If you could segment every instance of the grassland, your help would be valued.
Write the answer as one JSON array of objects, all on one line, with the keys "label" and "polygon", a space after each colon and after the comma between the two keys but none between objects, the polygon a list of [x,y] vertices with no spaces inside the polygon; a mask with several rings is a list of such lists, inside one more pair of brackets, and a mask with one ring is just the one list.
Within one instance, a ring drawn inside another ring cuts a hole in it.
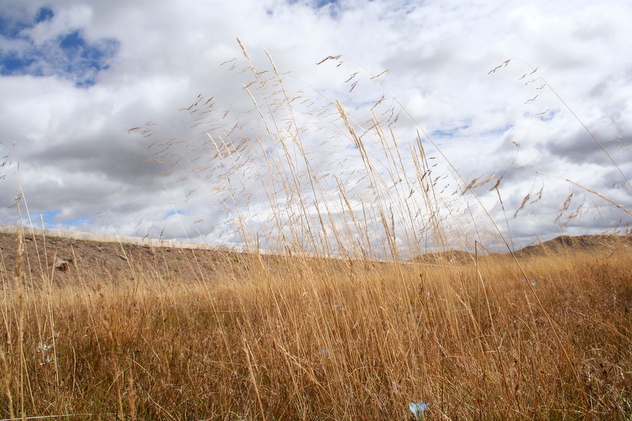
[{"label": "grassland", "polygon": [[628,419],[632,403],[632,258],[627,245],[620,244],[586,249],[561,249],[515,260],[508,256],[480,258],[469,263],[434,266],[418,264],[253,255],[205,255],[182,251],[177,260],[188,272],[180,277],[176,271],[165,272],[165,259],[134,256],[107,279],[93,266],[94,277],[81,270],[81,258],[64,273],[18,259],[2,268],[2,285],[0,366],[2,371],[2,418],[63,415],[73,419],[216,420],[409,420],[408,402],[429,401],[428,420]]},{"label": "grassland", "polygon": [[[225,211],[233,237],[253,250],[262,246],[283,251],[276,255],[172,251],[111,244],[64,243],[60,240],[17,236],[2,251],[0,290],[0,417],[8,419],[149,420],[410,420],[409,402],[429,402],[426,420],[629,420],[632,415],[632,257],[629,242],[615,236],[559,242],[513,254],[491,254],[481,244],[510,245],[509,216],[535,209],[547,192],[527,192],[518,208],[505,207],[502,194],[509,169],[466,180],[407,111],[385,93],[361,119],[349,115],[342,102],[287,89],[292,77],[279,72],[271,59],[267,70],[257,71],[244,47],[245,65],[227,64],[251,78],[244,86],[254,111],[233,118],[211,98],[200,96],[186,111],[205,129],[202,140],[173,139],[156,142],[155,160],[172,167],[164,180],[198,185],[187,197],[202,193]],[[551,215],[561,232],[593,203],[598,214],[607,208],[620,217],[622,231],[632,212],[605,196],[557,174],[572,190]],[[491,186],[504,213],[504,221],[493,220],[477,194]],[[350,91],[362,89],[361,81],[378,79],[355,72],[348,80]],[[155,124],[130,129],[145,136],[156,135]],[[65,272],[55,269],[58,257],[68,262]],[[469,252],[450,251],[458,243]],[[577,204],[578,191],[588,198]],[[545,175],[534,168],[531,174],[541,178]]]}]

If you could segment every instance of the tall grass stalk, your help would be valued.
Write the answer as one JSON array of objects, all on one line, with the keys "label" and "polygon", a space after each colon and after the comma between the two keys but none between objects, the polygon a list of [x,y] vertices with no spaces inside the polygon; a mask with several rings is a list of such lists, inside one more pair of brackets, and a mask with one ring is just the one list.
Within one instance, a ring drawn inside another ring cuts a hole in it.
[{"label": "tall grass stalk", "polygon": [[[423,419],[477,420],[628,419],[632,411],[632,261],[629,238],[602,237],[589,247],[563,247],[496,255],[488,244],[509,244],[487,213],[475,211],[475,190],[493,180],[464,180],[449,162],[437,163],[418,124],[404,138],[397,122],[404,113],[380,99],[362,118],[353,115],[345,102],[290,89],[292,78],[280,72],[268,53],[268,69],[259,70],[241,42],[248,77],[244,90],[258,118],[231,120],[213,100],[201,96],[186,110],[196,117],[195,125],[207,127],[202,140],[174,139],[158,144],[157,160],[171,163],[174,174],[223,207],[236,239],[248,247],[248,253],[133,248],[119,243],[116,255],[125,262],[111,272],[77,253],[68,272],[55,271],[51,239],[19,234],[14,250],[2,250],[1,285],[2,289],[0,363],[3,375],[0,418],[59,417],[92,420],[377,420],[410,419],[410,402],[424,403]],[[362,90],[358,74],[349,77],[350,90]],[[323,121],[331,130],[314,130],[311,123]],[[474,254],[452,251],[451,247],[474,248]],[[259,252],[262,247],[278,250],[276,256]],[[344,165],[349,159],[360,164],[350,169]],[[336,156],[319,157],[319,150]]]},{"label": "tall grass stalk", "polygon": [[[632,263],[620,244],[618,250],[522,257],[519,271],[507,256],[479,256],[477,264],[436,266],[320,258],[253,255],[231,256],[219,261],[206,281],[148,271],[148,262],[135,261],[138,279],[132,280],[124,273],[109,282],[96,278],[81,281],[68,278],[45,289],[27,281],[23,297],[10,293],[12,286],[4,282],[4,336],[18,338],[22,328],[22,352],[6,352],[8,378],[17,380],[5,382],[5,404],[19,396],[17,413],[28,415],[93,414],[82,419],[130,418],[145,419],[248,419],[407,419],[408,403],[422,400],[432,403],[426,419],[624,419],[631,409],[632,327],[628,306],[632,295],[628,274]],[[51,375],[54,367],[41,358],[39,333],[25,326],[36,326],[43,314],[37,309],[50,304],[58,335],[56,346],[59,383]],[[22,307],[23,325],[6,310],[15,311]],[[7,405],[4,417],[14,418]]]}]

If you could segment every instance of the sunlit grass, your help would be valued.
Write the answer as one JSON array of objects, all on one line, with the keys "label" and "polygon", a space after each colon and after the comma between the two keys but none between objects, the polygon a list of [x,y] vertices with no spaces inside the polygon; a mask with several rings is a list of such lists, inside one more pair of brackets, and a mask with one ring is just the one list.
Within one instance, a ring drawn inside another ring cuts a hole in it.
[{"label": "sunlit grass", "polygon": [[206,282],[142,274],[132,280],[20,286],[5,278],[2,294],[2,362],[4,377],[3,416],[34,415],[84,414],[81,419],[401,419],[410,417],[409,402],[431,402],[426,419],[624,419],[630,411],[632,377],[631,260],[627,255],[550,255],[523,262],[521,269],[508,259],[502,264],[492,259],[460,266],[432,266],[256,256],[242,258],[238,268],[225,268],[222,276]]},{"label": "sunlit grass", "polygon": [[[0,322],[1,418],[54,417],[76,419],[185,420],[364,420],[422,419],[437,420],[627,419],[632,413],[632,282],[632,255],[624,242],[605,244],[591,249],[567,247],[538,254],[490,255],[491,244],[509,249],[510,241],[481,205],[475,191],[492,186],[501,202],[500,181],[490,176],[466,181],[447,159],[440,165],[427,156],[422,127],[413,125],[413,138],[405,143],[398,136],[396,101],[382,109],[379,100],[364,121],[355,119],[340,102],[292,92],[270,58],[270,69],[257,71],[244,48],[245,69],[254,79],[244,87],[254,106],[255,127],[230,118],[209,99],[199,97],[186,111],[200,117],[196,124],[211,124],[202,141],[175,139],[158,143],[157,160],[173,164],[173,178],[197,183],[198,190],[225,209],[236,238],[254,252],[247,254],[224,252],[207,267],[192,253],[182,253],[182,272],[155,258],[127,257],[120,271],[106,275],[77,258],[62,279],[45,258],[25,263],[22,245],[16,246],[16,264],[2,263]],[[343,163],[350,155],[321,159],[314,149],[333,145],[357,158],[361,166],[350,171]],[[334,128],[317,143],[309,129],[312,120],[323,120]],[[527,196],[518,209],[504,210],[511,217],[540,199]],[[575,219],[568,197],[560,205],[560,213]],[[260,246],[279,251],[277,256],[255,252]],[[360,78],[356,73],[347,80],[352,91]],[[476,253],[445,253],[454,247]],[[430,250],[436,254],[407,261]],[[151,135],[148,127],[135,129]]]}]

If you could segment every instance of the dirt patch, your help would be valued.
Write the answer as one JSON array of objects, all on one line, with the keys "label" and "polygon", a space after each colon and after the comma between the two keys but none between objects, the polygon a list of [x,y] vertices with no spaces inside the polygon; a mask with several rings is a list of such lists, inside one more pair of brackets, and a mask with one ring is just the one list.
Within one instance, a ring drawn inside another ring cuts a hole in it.
[{"label": "dirt patch", "polygon": [[[245,254],[212,250],[197,250],[173,248],[159,248],[129,244],[96,242],[54,237],[31,236],[26,235],[23,241],[23,253],[19,267],[29,282],[38,282],[44,279],[52,279],[59,282],[80,280],[84,282],[118,280],[123,278],[128,279],[137,276],[160,276],[179,277],[190,280],[205,280],[212,279],[216,272],[247,258]],[[0,274],[3,281],[14,279],[18,268],[18,236],[13,234],[0,234]]]}]

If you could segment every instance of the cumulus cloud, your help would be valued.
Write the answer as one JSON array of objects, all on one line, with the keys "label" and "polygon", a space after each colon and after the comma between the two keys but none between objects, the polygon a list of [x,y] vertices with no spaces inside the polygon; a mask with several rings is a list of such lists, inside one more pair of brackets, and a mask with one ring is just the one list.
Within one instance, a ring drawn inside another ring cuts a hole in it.
[{"label": "cumulus cloud", "polygon": [[96,83],[95,78],[98,72],[108,67],[108,61],[116,52],[119,45],[117,41],[111,38],[92,40],[86,39],[82,28],[90,23],[90,9],[84,6],[62,11],[58,17],[52,8],[40,7],[31,19],[13,15],[8,10],[0,19],[0,33],[3,37],[0,52],[0,76],[31,75],[43,77],[52,75],[65,77],[73,80],[78,87],[90,86]]},{"label": "cumulus cloud", "polygon": [[[398,247],[410,241],[432,244],[425,231],[429,213],[448,231],[468,231],[457,246],[468,248],[477,231],[502,231],[521,244],[567,232],[577,234],[599,232],[626,224],[626,214],[611,202],[630,207],[627,157],[632,129],[632,61],[626,54],[632,9],[626,1],[581,2],[476,2],[469,4],[434,1],[241,0],[236,2],[102,1],[0,1],[0,140],[6,162],[0,187],[3,222],[16,222],[13,198],[23,194],[32,214],[51,227],[167,238],[185,238],[218,243],[261,242],[261,238],[248,238],[243,228],[264,238],[309,237],[294,225],[326,220],[357,243],[368,242],[358,227],[403,239]],[[366,148],[358,147],[334,105],[338,98]],[[417,176],[418,133],[428,159],[429,178]],[[271,54],[289,96],[302,99],[284,102],[265,49]],[[435,206],[425,203],[426,180],[437,193]],[[217,152],[232,145],[243,161],[230,161],[238,155],[217,157]],[[493,177],[462,196],[462,190],[474,179]],[[372,117],[379,119],[387,135],[370,130]],[[377,179],[366,177],[367,157],[372,160]],[[248,50],[252,62],[245,62],[237,36]],[[256,67],[261,85],[254,84],[250,64]],[[484,229],[486,214],[495,222]]]}]

